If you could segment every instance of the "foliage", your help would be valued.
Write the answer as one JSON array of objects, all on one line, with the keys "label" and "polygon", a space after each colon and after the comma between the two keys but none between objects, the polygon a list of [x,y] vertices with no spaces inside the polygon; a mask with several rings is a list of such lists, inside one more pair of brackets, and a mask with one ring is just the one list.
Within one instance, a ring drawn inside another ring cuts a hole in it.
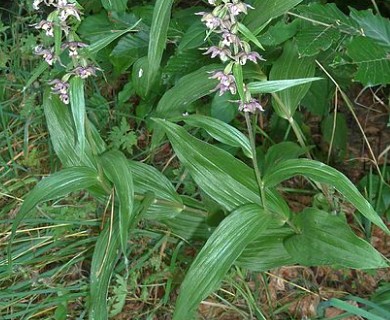
[{"label": "foliage", "polygon": [[[369,243],[372,229],[390,234],[385,220],[388,213],[388,171],[371,152],[373,171],[359,185],[361,192],[347,176],[329,164],[332,155],[341,162],[347,155],[347,118],[331,101],[340,97],[356,120],[355,108],[344,91],[355,81],[366,87],[384,86],[390,83],[390,21],[376,11],[350,9],[346,14],[334,4],[319,1],[285,0],[223,1],[213,1],[194,7],[190,1],[152,0],[137,4],[126,1],[38,1],[23,3],[19,6],[41,32],[33,38],[28,33],[18,42],[21,64],[29,64],[31,69],[20,77],[18,91],[23,97],[24,111],[19,115],[12,114],[12,100],[5,81],[0,82],[2,134],[7,137],[1,147],[9,153],[2,161],[7,174],[12,174],[10,166],[17,158],[9,132],[16,117],[25,124],[23,143],[26,158],[19,165],[41,168],[39,149],[28,150],[29,124],[34,116],[44,116],[50,139],[50,149],[59,161],[52,161],[48,176],[38,182],[36,178],[26,181],[23,187],[8,182],[0,191],[21,204],[15,217],[4,219],[10,227],[7,232],[7,254],[0,258],[1,279],[9,289],[0,295],[8,314],[0,310],[5,319],[32,317],[51,309],[54,319],[64,319],[71,314],[69,303],[81,304],[80,318],[87,314],[90,319],[103,320],[120,314],[126,307],[126,296],[135,288],[128,285],[145,264],[158,280],[159,273],[169,274],[162,300],[150,314],[150,318],[178,294],[175,310],[167,310],[174,319],[191,319],[202,301],[218,289],[233,267],[259,272],[288,265],[321,266],[369,270],[388,267],[388,260]],[[64,213],[73,217],[73,222],[49,221],[54,226],[43,236],[36,235],[29,246],[21,235],[25,232],[21,226],[48,206],[47,210],[70,194],[80,196],[89,206],[80,208],[79,216],[71,210]],[[22,277],[13,282],[13,270],[27,270],[33,262],[42,263],[44,278],[54,278],[54,286],[41,289],[52,298],[46,302],[32,301],[30,307],[23,300],[38,292]],[[320,208],[315,202],[294,213],[282,188],[297,177],[304,179],[326,204]],[[57,276],[62,268],[73,268],[83,255],[88,258],[88,278],[83,276],[82,285],[63,286]],[[335,306],[356,315],[378,319],[383,315],[383,304],[375,306],[364,300],[365,309],[354,308],[337,297],[323,303],[322,308]],[[329,149],[326,155],[321,155],[304,120],[307,111],[318,116],[324,143]],[[13,43],[7,41],[13,28],[2,23],[0,33],[6,44],[0,50],[0,66],[5,69],[11,60]],[[177,259],[187,245],[199,250],[194,257],[187,257],[188,270],[177,276]],[[150,259],[151,253],[173,247],[169,261]],[[104,122],[95,121],[97,101],[107,102]],[[134,241],[140,234],[151,239],[140,254]],[[67,235],[78,240],[68,248]],[[176,175],[162,173],[171,165]],[[15,75],[16,61],[7,72]],[[50,263],[44,264],[44,255],[52,256]],[[356,210],[352,214],[346,210],[347,203]],[[11,293],[19,290],[23,291],[17,299]],[[222,60],[215,63],[205,53]],[[21,190],[19,196],[9,196],[16,190]],[[381,156],[387,160],[388,147]],[[92,236],[80,228],[90,228]],[[264,317],[256,305],[258,318]],[[189,177],[194,188],[186,186]],[[32,127],[37,136],[40,128]],[[33,182],[35,188],[25,188]]]}]

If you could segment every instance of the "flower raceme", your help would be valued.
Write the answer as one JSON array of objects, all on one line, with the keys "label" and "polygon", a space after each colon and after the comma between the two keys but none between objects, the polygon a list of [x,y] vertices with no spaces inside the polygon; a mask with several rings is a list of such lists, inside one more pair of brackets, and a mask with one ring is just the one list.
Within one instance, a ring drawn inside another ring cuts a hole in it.
[{"label": "flower raceme", "polygon": [[88,46],[87,44],[78,41],[74,41],[74,35],[69,32],[74,21],[68,21],[72,16],[76,21],[81,21],[81,13],[75,1],[69,0],[33,0],[33,9],[38,10],[44,5],[53,8],[53,11],[49,14],[47,18],[34,25],[35,29],[43,30],[47,37],[54,38],[54,30],[56,26],[64,33],[66,39],[61,46],[61,53],[66,50],[69,56],[72,60],[67,67],[62,64],[53,47],[49,48],[39,45],[35,48],[34,53],[40,56],[51,66],[58,60],[61,66],[66,67],[66,74],[61,79],[55,79],[50,82],[52,93],[58,95],[61,101],[65,104],[69,104],[69,80],[72,76],[76,76],[85,79],[91,76],[96,76],[96,72],[100,69],[88,63],[87,59],[81,56],[79,50]]},{"label": "flower raceme", "polygon": [[[248,60],[256,64],[263,59],[259,53],[251,50],[249,43],[241,39],[238,32],[238,19],[241,14],[247,14],[249,9],[255,9],[241,0],[209,0],[208,3],[215,7],[212,12],[200,12],[196,14],[202,16],[201,20],[209,30],[209,34],[214,32],[220,36],[220,41],[218,45],[207,48],[204,54],[206,55],[210,54],[212,58],[219,57],[222,62],[228,63],[226,67],[223,71],[215,71],[210,78],[219,80],[219,84],[215,87],[213,91],[219,91],[219,96],[228,91],[233,94],[237,94],[237,87],[236,80],[232,73],[232,68],[233,64],[245,65]],[[263,109],[259,102],[251,96],[244,83],[245,101],[239,101],[239,110],[241,111],[254,113],[258,110],[263,111]]]}]

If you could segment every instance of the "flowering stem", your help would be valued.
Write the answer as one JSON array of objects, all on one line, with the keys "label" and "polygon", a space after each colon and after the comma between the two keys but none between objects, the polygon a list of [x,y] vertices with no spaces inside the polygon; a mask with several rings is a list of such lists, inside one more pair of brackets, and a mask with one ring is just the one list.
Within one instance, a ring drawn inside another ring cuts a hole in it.
[{"label": "flowering stem", "polygon": [[262,202],[263,207],[266,211],[267,210],[266,205],[266,198],[265,194],[264,185],[262,181],[260,169],[258,165],[256,152],[255,137],[249,114],[249,112],[244,112],[250,142],[253,156],[252,160],[255,173],[256,180],[258,185]]}]

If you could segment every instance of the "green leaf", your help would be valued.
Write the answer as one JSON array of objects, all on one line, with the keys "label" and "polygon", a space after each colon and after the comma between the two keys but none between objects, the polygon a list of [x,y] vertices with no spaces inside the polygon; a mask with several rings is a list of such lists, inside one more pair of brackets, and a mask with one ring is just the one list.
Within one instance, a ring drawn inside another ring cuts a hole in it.
[{"label": "green leaf", "polygon": [[[214,89],[218,82],[209,79],[210,74],[208,73],[222,68],[221,66],[213,64],[211,65],[205,66],[181,78],[174,87],[167,91],[160,100],[155,111],[155,116],[169,119],[183,114],[191,103],[209,94],[213,88]],[[156,128],[153,137],[152,148],[155,148],[162,139],[164,134]]]},{"label": "green leaf", "polygon": [[134,221],[133,209],[134,193],[133,180],[131,171],[129,169],[128,162],[123,153],[116,151],[110,151],[105,153],[100,157],[104,173],[108,176],[109,179],[114,185],[116,197],[119,203],[119,217],[118,221],[119,225],[119,233],[123,255],[127,253],[126,252],[128,237],[131,225]]},{"label": "green leaf", "polygon": [[192,26],[187,29],[182,38],[178,47],[178,52],[185,50],[194,49],[194,48],[198,49],[204,44],[206,33],[206,29],[203,23],[199,20],[192,24]]},{"label": "green leaf", "polygon": [[321,80],[323,78],[314,77],[312,78],[294,79],[284,80],[264,81],[256,82],[252,82],[248,84],[248,88],[252,94],[263,93],[272,93],[281,91],[286,89],[305,84],[315,81]]},{"label": "green leaf", "polygon": [[43,61],[31,72],[31,76],[30,77],[23,88],[22,92],[26,91],[42,74],[45,71],[49,68],[49,64],[45,61]]},{"label": "green leaf", "polygon": [[255,30],[261,27],[270,20],[280,16],[286,13],[286,12],[302,2],[302,0],[256,0],[251,4],[254,8],[253,10],[249,10],[248,14],[243,23],[251,30],[256,34]]},{"label": "green leaf", "polygon": [[157,77],[161,62],[164,49],[165,49],[167,38],[167,34],[170,20],[171,8],[174,0],[157,0],[154,7],[152,23],[150,33],[148,53],[148,68],[146,76],[147,80],[147,84],[146,93],[148,93],[151,85],[155,82],[155,78]]},{"label": "green leaf", "polygon": [[[315,72],[315,66],[314,59],[306,57],[299,57],[296,47],[292,41],[288,41],[284,46],[283,52],[281,56],[273,65],[270,74],[270,80],[275,80],[307,78],[313,77]],[[291,119],[300,102],[310,88],[310,83],[284,90],[278,94],[280,101],[274,99],[273,104],[275,110],[279,116],[286,119]]]},{"label": "green leaf", "polygon": [[175,320],[189,319],[200,303],[204,299],[217,288],[232,265],[242,252],[247,245],[260,233],[267,227],[271,220],[271,216],[264,212],[264,210],[255,204],[251,204],[239,208],[229,216],[225,218],[211,236],[193,262],[181,286],[173,318]]},{"label": "green leaf", "polygon": [[308,5],[304,5],[297,7],[298,12],[304,17],[313,22],[314,25],[321,26],[321,24],[324,29],[328,29],[329,27],[333,28],[338,31],[350,35],[357,35],[361,33],[357,24],[340,10],[335,3],[329,3],[325,4],[317,3],[311,3]]},{"label": "green leaf", "polygon": [[390,83],[390,65],[389,52],[388,48],[378,45],[378,43],[371,38],[363,37],[355,37],[347,46],[347,53],[352,59],[354,64],[358,65],[358,70],[354,78],[366,86],[371,86]]},{"label": "green leaf", "polygon": [[65,196],[71,192],[74,192],[91,187],[91,186],[100,184],[96,170],[85,167],[72,167],[53,174],[50,176],[41,180],[25,198],[21,207],[13,222],[11,235],[8,247],[8,255],[11,265],[11,260],[12,258],[10,254],[11,247],[17,228],[26,215],[40,203],[46,201],[56,198]]},{"label": "green leaf", "polygon": [[237,62],[233,64],[233,74],[234,76],[237,89],[237,91],[240,97],[240,100],[244,102],[247,102],[247,100],[244,88],[244,83],[242,65]]},{"label": "green leaf", "polygon": [[269,148],[265,156],[264,162],[263,175],[269,170],[273,170],[274,166],[278,163],[289,159],[293,159],[297,158],[302,155],[307,151],[295,143],[286,141],[287,142],[282,142],[274,145]]},{"label": "green leaf", "polygon": [[390,233],[386,226],[367,200],[363,197],[353,183],[343,174],[337,170],[318,161],[306,159],[292,159],[281,162],[274,166],[272,171],[267,172],[263,178],[264,185],[267,187],[271,187],[275,186],[281,182],[297,175],[302,175],[321,183],[325,183],[331,185],[341,193],[350,203],[354,205],[356,209],[369,220],[378,226],[387,233]]},{"label": "green leaf", "polygon": [[[179,159],[188,170],[195,181],[203,191],[218,203],[229,211],[231,211],[244,204],[253,203],[261,204],[261,200],[259,196],[259,191],[254,174],[254,170],[227,152],[219,148],[199,140],[188,133],[181,127],[164,120],[158,119],[154,119],[165,131]],[[289,216],[289,210],[284,201],[273,190],[266,190],[268,208],[282,216]]]},{"label": "green leaf", "polygon": [[226,92],[224,95],[215,94],[211,104],[211,108],[210,113],[212,117],[218,119],[227,123],[231,122],[234,119],[238,112],[238,106],[236,102],[233,102],[234,96],[230,92]]},{"label": "green leaf", "polygon": [[339,30],[335,29],[332,25],[328,26],[318,25],[314,25],[311,23],[305,22],[301,22],[302,26],[300,31],[296,34],[296,42],[298,47],[298,51],[301,56],[314,56],[321,52],[326,50],[330,48],[332,44],[338,41],[341,35]]},{"label": "green leaf", "polygon": [[79,156],[81,160],[84,156],[85,150],[85,122],[86,114],[84,92],[84,80],[77,76],[72,78],[70,81],[70,102],[73,119],[74,125],[75,125],[76,141],[79,145]]},{"label": "green leaf", "polygon": [[86,49],[88,53],[93,54],[95,54],[107,46],[118,38],[129,32],[133,32],[136,31],[135,28],[141,21],[142,20],[138,20],[135,24],[128,28],[123,30],[117,31],[111,30],[110,34],[101,35],[98,40],[89,45]]},{"label": "green leaf", "polygon": [[360,28],[363,32],[364,36],[369,37],[376,40],[379,44],[390,48],[390,23],[389,19],[383,16],[379,15],[374,15],[372,11],[370,10],[359,11],[353,8],[350,8],[350,17],[358,24]]},{"label": "green leaf", "polygon": [[247,246],[237,260],[235,264],[253,271],[264,271],[283,266],[294,265],[298,261],[287,252],[283,244],[284,239],[295,234],[293,230],[288,226],[278,227],[274,225],[270,225],[267,229],[262,232],[251,242]]},{"label": "green leaf", "polygon": [[[349,302],[340,300],[341,299],[333,298],[329,300],[321,303],[321,308],[328,307],[333,307],[346,311],[349,318],[351,318],[350,315],[355,315],[362,319],[373,320],[385,320],[386,318],[377,315],[360,307],[353,305]],[[386,312],[385,317],[389,316],[388,315],[388,310],[383,310]]]},{"label": "green leaf", "polygon": [[174,87],[167,91],[160,100],[156,109],[156,115],[170,118],[181,115],[187,110],[188,105],[206,95],[210,94],[211,90],[217,85],[217,81],[209,80],[210,72],[212,72],[223,68],[219,65],[214,64],[205,66],[196,71],[189,74],[183,77],[176,83]]},{"label": "green leaf", "polygon": [[86,142],[85,149],[85,155],[81,160],[79,155],[81,154],[80,145],[74,145],[75,134],[72,116],[69,110],[59,99],[57,95],[52,95],[48,89],[44,92],[43,101],[43,105],[45,113],[47,125],[49,130],[51,141],[56,154],[65,167],[80,166],[96,167],[96,162],[92,154],[101,154],[106,148],[104,143],[96,130],[88,120],[86,122],[88,130],[89,130],[91,139]]},{"label": "green leaf", "polygon": [[367,269],[387,267],[388,265],[379,253],[368,243],[354,234],[349,227],[345,217],[333,215],[313,208],[309,208],[300,213],[293,222],[299,230],[299,233],[286,239],[284,243],[287,251],[301,264],[309,266],[326,265],[338,265],[344,267],[358,269]]},{"label": "green leaf", "polygon": [[248,158],[253,158],[253,156],[249,140],[244,134],[232,126],[220,120],[205,116],[201,115],[189,115],[191,116],[180,117],[179,119],[183,121],[192,126],[199,127],[204,129],[215,139],[229,146],[238,147],[242,148],[243,151]]},{"label": "green leaf", "polygon": [[253,33],[243,24],[238,22],[238,29],[241,34],[252,42],[259,48],[262,50],[265,50],[259,41]]},{"label": "green leaf", "polygon": [[101,0],[101,2],[104,8],[109,11],[124,12],[125,12],[127,8],[127,4],[128,0]]},{"label": "green leaf", "polygon": [[107,320],[108,318],[107,294],[110,280],[114,271],[115,267],[119,257],[118,250],[120,247],[120,237],[118,220],[115,216],[112,229],[109,220],[105,225],[97,240],[92,258],[90,278],[90,288],[89,311],[89,320]]}]

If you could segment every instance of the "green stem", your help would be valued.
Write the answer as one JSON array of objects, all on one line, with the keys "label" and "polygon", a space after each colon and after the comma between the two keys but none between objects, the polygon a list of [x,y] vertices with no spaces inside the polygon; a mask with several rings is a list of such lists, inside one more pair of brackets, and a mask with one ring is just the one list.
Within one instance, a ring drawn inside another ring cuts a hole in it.
[{"label": "green stem", "polygon": [[263,182],[262,182],[260,169],[258,165],[257,158],[256,150],[255,137],[252,125],[250,119],[249,113],[245,111],[245,118],[250,142],[253,156],[252,160],[255,173],[256,180],[258,185],[262,202],[264,208],[266,211],[266,200],[264,186]]}]

